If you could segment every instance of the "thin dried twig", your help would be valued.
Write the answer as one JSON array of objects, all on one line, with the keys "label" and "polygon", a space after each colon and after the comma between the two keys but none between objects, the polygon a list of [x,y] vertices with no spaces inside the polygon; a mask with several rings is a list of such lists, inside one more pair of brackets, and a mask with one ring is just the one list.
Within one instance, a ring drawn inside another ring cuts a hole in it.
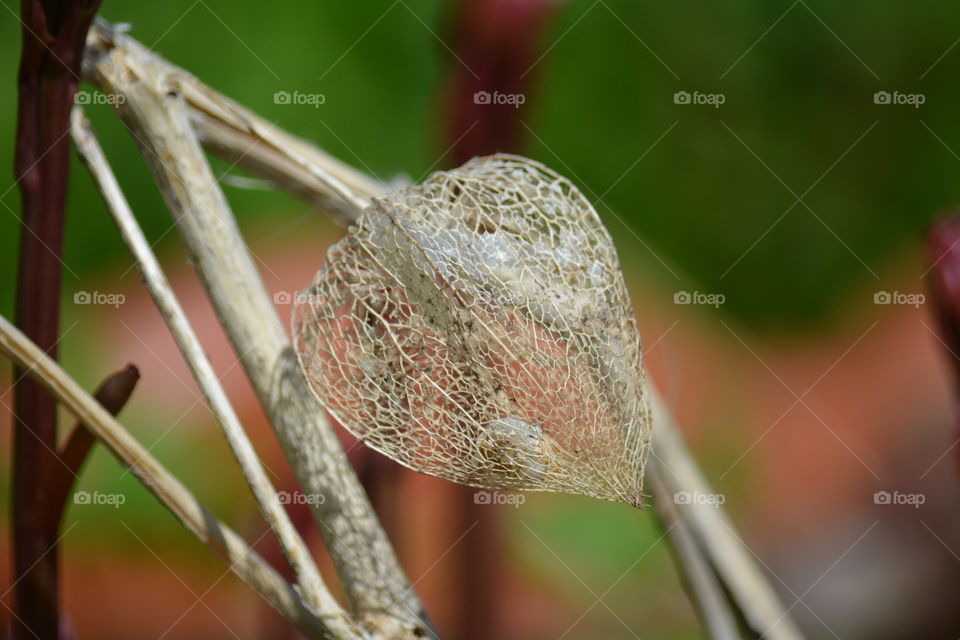
[{"label": "thin dried twig", "polygon": [[84,70],[86,79],[98,84],[95,65],[89,64],[104,50],[119,48],[124,57],[137,56],[158,78],[165,77],[176,84],[198,137],[203,144],[229,161],[274,181],[278,185],[326,211],[340,224],[348,224],[366,204],[366,195],[380,192],[383,188],[380,182],[355,169],[306,141],[277,128],[271,123],[235,102],[221,95],[184,70],[170,63],[131,38],[119,35],[114,27],[100,20],[90,31],[88,63]]},{"label": "thin dried twig", "polygon": [[200,141],[205,147],[234,165],[266,178],[278,187],[300,198],[312,207],[327,212],[336,223],[345,226],[356,214],[355,208],[346,204],[338,197],[332,195],[326,185],[286,157],[283,152],[258,140],[248,129],[235,127],[232,120],[228,123],[197,108],[190,92],[185,92],[184,98],[189,108],[190,118]]},{"label": "thin dried twig", "polygon": [[[88,48],[89,72],[104,90],[124,97],[117,102],[121,117],[141,147],[221,321],[267,413],[304,492],[317,497],[312,503],[315,518],[359,622],[372,633],[397,638],[417,638],[429,634],[429,623],[346,457],[324,412],[308,388],[284,330],[225,199],[194,134],[183,95],[192,90],[190,76],[174,68],[126,36],[99,28],[92,36]],[[261,144],[271,136],[261,128],[245,128]],[[290,161],[302,169],[306,160],[296,152]],[[308,174],[316,183],[324,173],[311,167]],[[276,150],[282,144],[278,141],[267,143]]]},{"label": "thin dried twig", "polygon": [[307,603],[316,610],[329,613],[327,623],[338,637],[350,638],[359,635],[327,588],[306,546],[279,500],[272,484],[179,302],[164,274],[127,201],[82,110],[76,107],[72,119],[72,135],[79,152],[91,173],[128,247],[135,256],[146,285],[172,333],[225,436],[263,515],[274,532]]},{"label": "thin dried twig", "polygon": [[184,486],[126,431],[122,425],[60,367],[4,317],[0,316],[0,353],[25,370],[34,379],[42,383],[67,410],[101,440],[118,459],[152,493],[195,535],[228,562],[232,571],[310,638],[336,638],[320,620],[330,612],[312,613],[295,589],[290,585],[234,532],[214,517]]},{"label": "thin dried twig", "polygon": [[675,551],[678,568],[686,579],[691,598],[697,606],[710,637],[714,640],[739,640],[741,636],[738,627],[735,613],[719,579],[686,521],[682,518],[662,476],[662,472],[656,460],[650,460],[647,464],[647,480],[656,506],[655,510]]},{"label": "thin dried twig", "polygon": [[[799,640],[802,636],[754,559],[754,555],[735,532],[733,526],[720,506],[700,500],[689,500],[676,505],[678,514],[688,527],[729,592],[735,604],[742,612],[746,622],[754,632],[769,640]],[[667,489],[665,501],[672,501],[677,493],[686,492],[692,496],[712,496],[713,491],[686,445],[669,410],[655,391],[651,395],[654,417],[654,452],[662,468],[661,476]]]}]

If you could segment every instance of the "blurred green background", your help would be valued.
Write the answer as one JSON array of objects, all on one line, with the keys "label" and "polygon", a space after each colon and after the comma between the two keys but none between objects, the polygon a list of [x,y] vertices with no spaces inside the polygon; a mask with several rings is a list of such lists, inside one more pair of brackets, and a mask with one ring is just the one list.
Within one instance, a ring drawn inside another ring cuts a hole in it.
[{"label": "blurred green background", "polygon": [[[828,329],[863,290],[890,289],[885,276],[907,262],[919,273],[919,240],[935,213],[960,201],[960,124],[955,111],[960,101],[960,7],[934,0],[922,4],[739,1],[721,5],[574,0],[559,3],[538,46],[546,55],[537,63],[523,116],[524,152],[571,178],[594,201],[617,242],[631,282],[644,282],[668,304],[678,289],[722,293],[727,301],[715,314],[756,333],[791,340]],[[450,166],[445,89],[457,62],[451,55],[454,3],[436,1],[327,3],[298,0],[272,5],[249,1],[176,0],[160,3],[106,0],[101,13],[109,21],[131,23],[132,36],[282,128],[308,138],[345,161],[386,180],[402,175],[415,181],[432,169]],[[520,516],[506,511],[509,554],[533,585],[566,604],[560,617],[570,623],[646,549],[656,546],[623,582],[568,637],[616,639],[634,637],[692,638],[701,634],[653,523],[619,507],[570,498],[534,496]],[[75,599],[85,571],[96,572],[94,558],[110,553],[126,576],[156,573],[180,590],[152,554],[181,571],[188,563],[204,585],[220,575],[220,567],[102,451],[97,452],[80,486],[129,496],[121,512],[80,518],[66,545]],[[257,516],[206,411],[151,400],[149,385],[135,395],[128,420],[142,442],[158,442],[154,452],[228,522],[250,522]],[[89,178],[74,161],[65,252],[64,299],[99,282],[130,290],[138,278]],[[0,150],[0,261],[0,312],[11,317],[17,259],[19,195],[12,178],[19,26],[12,6],[0,24]],[[337,229],[289,196],[224,185],[248,241],[258,254],[280,260],[288,246],[316,243],[316,266]],[[139,152],[108,105],[86,108],[136,213],[165,264],[187,273],[177,235]],[[82,321],[64,347],[65,367],[90,387],[117,361],[99,349],[124,332],[95,309],[66,306],[64,324]],[[704,465],[721,472],[750,441],[710,435]],[[276,104],[277,91],[325,94],[322,106]],[[877,91],[923,94],[923,106],[875,104]],[[675,93],[723,94],[722,106],[676,104]],[[732,494],[756,488],[746,464],[724,482]],[[737,410],[725,405],[726,414],[708,416],[710,426],[739,420]],[[259,438],[273,464],[283,465],[261,427]],[[251,600],[241,586],[226,606]],[[0,490],[6,501],[8,473],[2,473]],[[263,428],[257,409],[244,414]],[[211,621],[210,638],[225,631]],[[169,637],[190,637],[186,626]],[[109,567],[94,575],[110,580]]]},{"label": "blurred green background", "polygon": [[[960,33],[960,11],[953,2],[929,1],[920,9],[869,2],[743,2],[682,8],[665,3],[573,1],[561,3],[542,46],[550,52],[537,66],[537,89],[526,114],[527,153],[569,175],[623,221],[605,215],[620,244],[655,280],[726,293],[725,311],[757,327],[797,326],[821,320],[853,284],[872,279],[885,262],[922,233],[933,212],[956,202],[960,125],[955,116],[960,52],[951,48]],[[107,0],[101,13],[110,20],[132,23],[134,35],[231,97],[348,161],[386,178],[400,172],[418,178],[446,148],[441,97],[446,72],[455,61],[437,38],[450,38],[451,5],[444,2],[288,3],[269,9],[258,3],[178,0],[158,4]],[[123,253],[88,179],[74,180],[65,261],[78,274],[114,261]],[[167,220],[137,152],[118,125],[97,117],[100,132],[151,238],[167,229]],[[0,145],[12,149],[19,33],[13,17],[0,23],[0,72],[7,82],[0,105]],[[233,202],[241,220],[269,208],[275,226],[294,217],[282,195],[251,191]],[[0,274],[10,283],[16,261],[17,221],[8,211],[0,219]],[[722,92],[727,100],[720,108],[673,104],[675,91]],[[277,90],[324,93],[326,101],[320,108],[274,104]],[[925,94],[923,107],[874,105],[873,94],[879,91]],[[12,153],[0,155],[0,173],[10,185]],[[18,192],[4,188],[3,203],[17,212]],[[9,314],[13,289],[0,290],[0,309]],[[816,181],[872,126],[871,130],[820,182]],[[775,223],[814,182],[804,200]]]}]

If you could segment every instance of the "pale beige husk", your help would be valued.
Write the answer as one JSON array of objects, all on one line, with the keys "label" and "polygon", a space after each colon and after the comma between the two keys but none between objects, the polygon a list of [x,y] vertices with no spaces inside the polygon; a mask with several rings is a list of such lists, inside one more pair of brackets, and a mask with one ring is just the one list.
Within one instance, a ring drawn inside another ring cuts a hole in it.
[{"label": "pale beige husk", "polygon": [[568,180],[527,158],[500,155],[472,160],[458,169],[433,174],[424,182],[375,199],[344,238],[331,247],[312,284],[297,297],[293,318],[294,345],[312,390],[336,420],[366,444],[411,469],[463,484],[489,489],[567,492],[641,505],[644,464],[651,436],[651,415],[645,390],[639,333],[614,246],[593,207]]}]

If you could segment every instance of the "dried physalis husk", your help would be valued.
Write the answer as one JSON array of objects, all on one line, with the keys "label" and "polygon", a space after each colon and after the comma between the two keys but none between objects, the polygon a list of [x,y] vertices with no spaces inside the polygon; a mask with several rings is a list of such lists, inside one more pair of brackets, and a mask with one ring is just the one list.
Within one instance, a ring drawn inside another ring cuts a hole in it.
[{"label": "dried physalis husk", "polygon": [[310,386],[324,406],[348,430],[366,444],[411,469],[460,483],[490,489],[568,492],[640,505],[644,462],[649,445],[651,418],[645,390],[639,333],[614,246],[592,206],[570,182],[541,165],[524,158],[500,155],[472,160],[456,170],[435,173],[424,182],[375,199],[344,238],[329,249],[327,261],[311,285],[297,298],[293,321],[296,350]]}]

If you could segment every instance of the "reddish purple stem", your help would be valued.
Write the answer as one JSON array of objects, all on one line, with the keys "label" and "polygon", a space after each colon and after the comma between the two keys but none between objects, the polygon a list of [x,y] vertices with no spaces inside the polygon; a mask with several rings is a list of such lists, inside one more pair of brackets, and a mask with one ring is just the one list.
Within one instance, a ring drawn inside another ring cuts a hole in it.
[{"label": "reddish purple stem", "polygon": [[[70,157],[69,116],[79,78],[85,37],[101,0],[22,0],[22,53],[18,78],[19,89],[15,173],[22,197],[22,227],[16,303],[16,322],[26,335],[54,359],[59,333],[59,301],[61,289],[62,242]],[[14,397],[13,497],[12,501],[14,586],[14,638],[53,640],[59,636],[57,528],[51,525],[49,514],[56,508],[45,481],[60,463],[55,450],[57,441],[56,404],[52,396],[38,383],[16,369]]]},{"label": "reddish purple stem", "polygon": [[[450,140],[453,145],[454,164],[459,165],[473,157],[502,152],[518,153],[521,148],[523,136],[522,117],[531,104],[534,81],[541,61],[540,44],[543,33],[557,3],[550,0],[464,0],[459,4],[454,46],[458,59],[453,62],[450,84]],[[462,576],[459,607],[459,626],[454,635],[464,640],[481,640],[502,635],[503,626],[501,602],[498,598],[506,572],[502,559],[503,550],[502,529],[498,509],[475,502],[476,490],[464,486],[459,492],[458,509],[462,530],[472,529],[461,545],[458,556]]]},{"label": "reddish purple stem", "polygon": [[[945,217],[933,224],[926,238],[926,253],[929,266],[927,277],[927,282],[934,311],[936,315],[941,339],[946,347],[947,355],[954,371],[954,387],[957,404],[960,408],[960,211],[949,211]],[[960,420],[957,420],[957,434],[960,435]]]},{"label": "reddish purple stem", "polygon": [[[82,423],[77,423],[73,430],[67,438],[59,453],[62,464],[58,465],[49,479],[50,511],[47,515],[51,518],[53,526],[59,528],[70,495],[83,465],[96,441],[96,437]],[[101,406],[113,415],[117,415],[129,399],[140,377],[139,369],[131,363],[124,368],[113,373],[104,380],[95,392],[94,397]]]},{"label": "reddish purple stem", "polygon": [[500,152],[516,152],[520,146],[523,134],[521,117],[530,106],[535,77],[543,61],[539,60],[541,39],[547,23],[558,3],[551,0],[464,0],[460,3],[456,19],[454,48],[458,58],[452,63],[452,73],[449,85],[450,141],[454,143],[454,165],[458,166],[473,157]]}]

